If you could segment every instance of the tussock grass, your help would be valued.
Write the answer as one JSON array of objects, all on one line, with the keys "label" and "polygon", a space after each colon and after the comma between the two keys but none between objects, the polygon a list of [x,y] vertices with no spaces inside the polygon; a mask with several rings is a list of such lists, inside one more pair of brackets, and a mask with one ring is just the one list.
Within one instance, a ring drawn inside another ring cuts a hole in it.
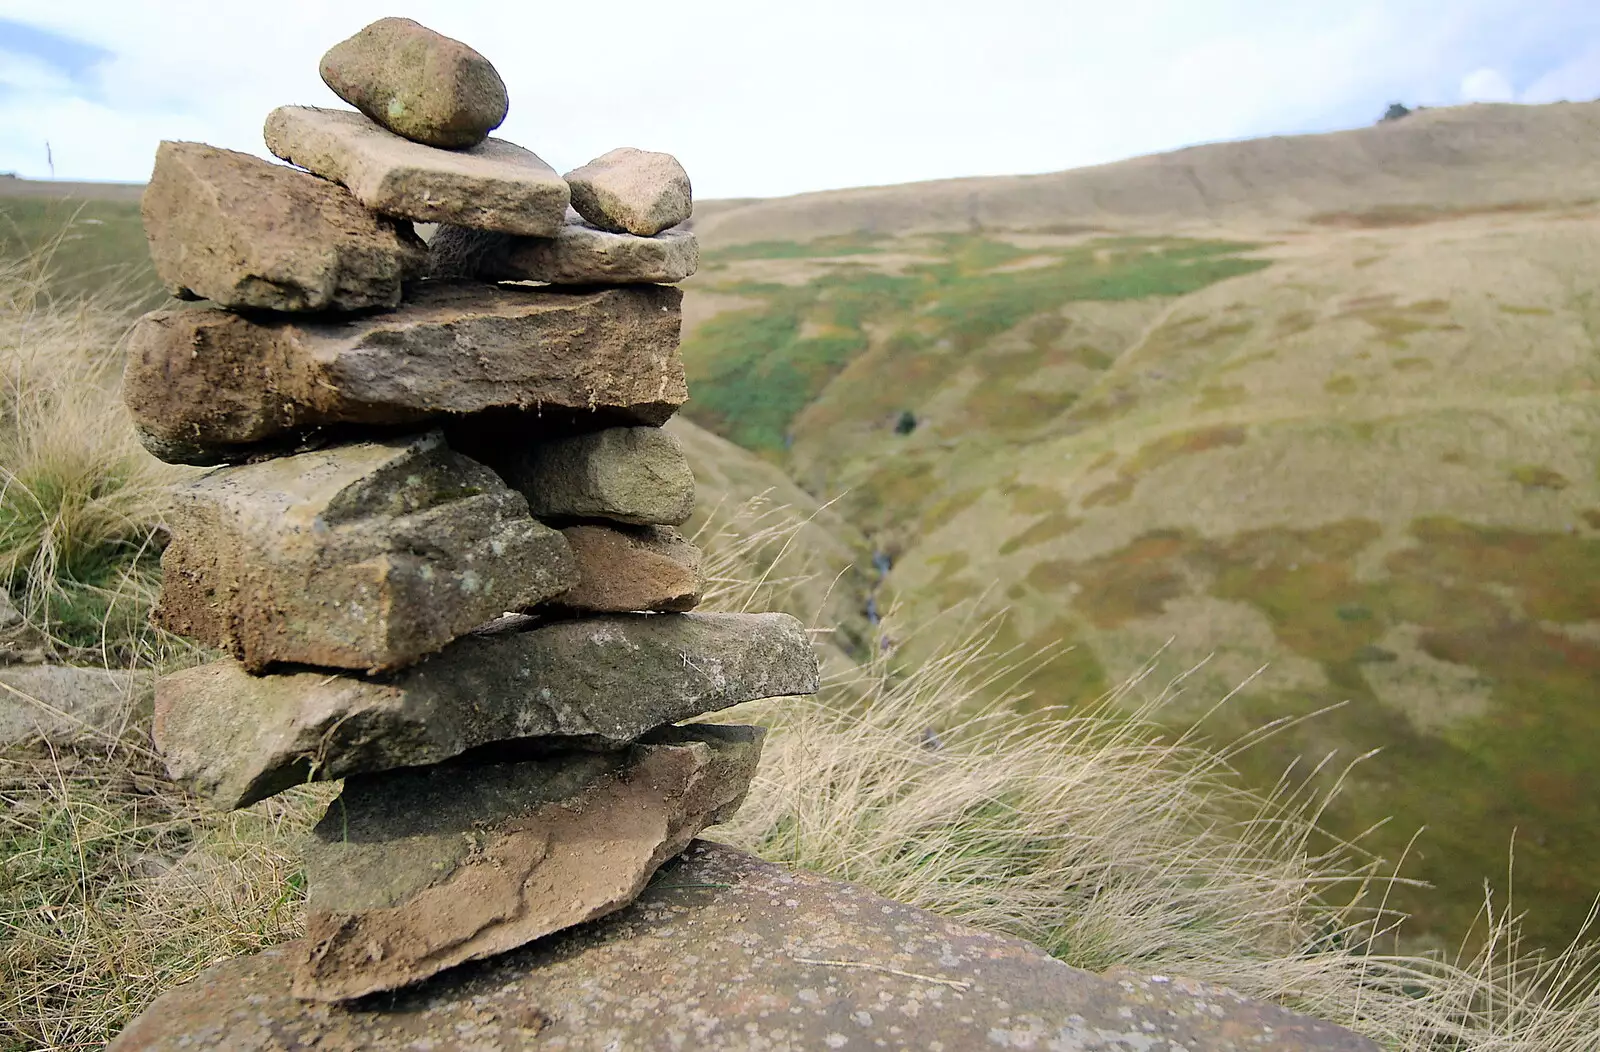
[{"label": "tussock grass", "polygon": [[249,810],[225,815],[207,811],[165,779],[159,761],[141,741],[148,727],[138,727],[125,738],[61,752],[41,746],[0,755],[0,1049],[98,1050],[155,997],[221,959],[266,947],[299,934],[302,910],[301,841],[335,790],[326,786],[299,788]]},{"label": "tussock grass", "polygon": [[134,286],[111,285],[90,295],[58,300],[47,291],[54,273],[49,250],[23,258],[0,261],[0,580],[25,616],[58,654],[84,659],[91,652],[113,665],[159,660],[181,643],[150,629],[145,619],[155,590],[163,502],[169,485],[186,472],[154,460],[137,442],[119,397],[123,338],[140,294]]}]

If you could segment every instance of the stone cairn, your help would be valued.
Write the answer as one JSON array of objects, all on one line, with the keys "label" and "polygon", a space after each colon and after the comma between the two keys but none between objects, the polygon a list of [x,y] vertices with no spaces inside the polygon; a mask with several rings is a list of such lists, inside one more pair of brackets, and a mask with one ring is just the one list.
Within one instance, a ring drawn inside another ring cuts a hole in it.
[{"label": "stone cairn", "polygon": [[[308,932],[292,978],[296,996],[331,1002],[398,987],[621,908],[704,827],[730,816],[745,796],[761,747],[759,728],[677,723],[748,700],[815,692],[818,669],[803,626],[784,614],[690,614],[704,590],[699,551],[676,530],[693,511],[694,480],[678,442],[660,427],[688,397],[680,355],[681,281],[696,269],[688,176],[669,155],[621,148],[561,177],[531,152],[487,134],[504,120],[509,100],[497,71],[473,49],[407,20],[385,18],[334,47],[321,62],[323,80],[358,111],[289,106],[266,118],[266,145],[293,168],[202,144],[162,142],[142,209],[160,278],[178,297],[209,301],[146,314],[131,334],[125,396],[146,447],[168,462],[220,466],[181,489],[172,512],[157,623],[232,656],[162,677],[157,688],[154,737],[173,777],[222,809],[241,808],[309,780],[346,779],[307,848]],[[441,224],[428,246],[411,221]]]}]

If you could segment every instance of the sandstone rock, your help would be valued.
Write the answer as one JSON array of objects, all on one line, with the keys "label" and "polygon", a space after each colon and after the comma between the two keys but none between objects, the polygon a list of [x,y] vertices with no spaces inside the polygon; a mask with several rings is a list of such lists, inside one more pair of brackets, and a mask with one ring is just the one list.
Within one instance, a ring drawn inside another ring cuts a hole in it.
[{"label": "sandstone rock", "polygon": [[204,1047],[250,1052],[310,1049],[326,1052],[424,1048],[437,1052],[536,1048],[543,1051],[675,1049],[798,1052],[884,1048],[909,1050],[1030,1049],[1048,1052],[1377,1052],[1377,1046],[1343,1028],[1193,981],[1121,971],[1102,976],[1067,966],[1020,939],[990,934],[819,875],[772,865],[723,846],[696,842],[681,859],[667,863],[632,907],[488,961],[465,964],[420,987],[354,1005],[306,1004],[290,992],[290,963],[306,951],[295,943],[221,964],[159,999],[112,1044],[110,1052],[176,1052]]},{"label": "sandstone rock", "polygon": [[242,807],[303,782],[441,762],[469,749],[507,740],[547,739],[550,746],[620,747],[653,728],[760,698],[814,693],[819,684],[816,660],[803,625],[783,614],[632,614],[563,621],[461,639],[424,663],[378,679],[307,672],[255,678],[235,661],[223,661],[175,672],[157,681],[153,735],[172,776],[223,809]]},{"label": "sandstone rock", "polygon": [[492,471],[449,449],[436,431],[423,436],[352,444],[212,472],[178,490],[167,520],[173,537],[163,554],[163,588],[154,619],[164,628],[231,652],[253,672],[277,662],[377,671],[407,665],[508,610],[528,606],[568,589],[578,580],[568,545],[559,534],[531,519],[524,499],[506,487]]},{"label": "sandstone rock", "polygon": [[695,274],[699,260],[698,244],[692,232],[670,230],[649,238],[603,231],[580,220],[568,222],[553,238],[520,238],[457,226],[442,226],[429,243],[428,275],[435,277],[548,282],[556,284],[602,284],[675,283]]},{"label": "sandstone rock", "polygon": [[656,427],[615,428],[551,441],[529,443],[523,448],[488,460],[507,482],[526,496],[535,517],[557,519],[599,518],[636,525],[678,525],[689,519],[694,507],[694,479],[678,440]]},{"label": "sandstone rock", "polygon": [[616,528],[581,524],[561,531],[571,547],[579,584],[552,601],[554,605],[592,612],[683,611],[695,608],[705,587],[699,549],[671,527]]},{"label": "sandstone rock", "polygon": [[682,292],[666,285],[586,291],[425,282],[397,312],[346,319],[248,318],[222,311],[187,308],[152,312],[139,320],[131,335],[123,393],[146,447],[168,461],[204,464],[244,458],[260,443],[290,441],[332,424],[409,424],[492,410],[569,411],[580,417],[660,424],[688,397],[678,343]]},{"label": "sandstone rock", "polygon": [[513,949],[536,938],[606,915],[634,901],[661,863],[681,852],[698,832],[736,812],[756,770],[763,732],[757,727],[668,728],[620,754],[568,753],[539,760],[483,766],[440,766],[352,777],[317,828],[306,851],[307,929],[293,983],[296,996],[333,1002],[407,985],[456,965]]},{"label": "sandstone rock", "polygon": [[504,83],[491,63],[474,49],[408,19],[391,17],[374,22],[325,53],[319,66],[323,81],[340,97],[389,130],[414,142],[450,149],[469,147],[479,143],[506,118],[509,102]]},{"label": "sandstone rock", "polygon": [[349,111],[292,106],[275,109],[265,122],[265,142],[275,155],[347,187],[362,204],[376,212],[427,222],[440,222],[517,234],[551,236],[563,228],[568,202],[568,187],[553,169],[532,152],[493,137],[462,151],[443,151],[402,138]]},{"label": "sandstone rock", "polygon": [[679,162],[671,155],[625,147],[613,150],[564,176],[570,190],[573,207],[589,222],[604,230],[651,236],[687,220],[692,213],[692,193],[689,178]]},{"label": "sandstone rock", "polygon": [[149,672],[44,664],[18,667],[0,667],[0,746],[38,738],[58,746],[120,735],[141,709],[148,714],[152,677]]},{"label": "sandstone rock", "polygon": [[401,300],[401,283],[421,274],[427,249],[408,226],[371,214],[344,189],[312,175],[246,155],[197,143],[163,141],[158,149],[154,170],[142,198],[141,211],[153,263],[166,288],[179,297],[208,299],[227,307],[287,311],[349,310],[394,306]]}]

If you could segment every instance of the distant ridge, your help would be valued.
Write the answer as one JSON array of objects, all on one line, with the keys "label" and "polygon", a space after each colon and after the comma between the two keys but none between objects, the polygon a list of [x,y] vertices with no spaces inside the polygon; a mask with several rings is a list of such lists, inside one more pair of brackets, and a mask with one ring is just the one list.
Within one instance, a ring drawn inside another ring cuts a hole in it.
[{"label": "distant ridge", "polygon": [[0,198],[71,198],[88,200],[139,201],[144,189],[144,183],[39,180],[22,178],[10,175],[0,175]]},{"label": "distant ridge", "polygon": [[1403,119],[1348,131],[1209,144],[1099,166],[1041,175],[971,178],[814,193],[756,201],[706,202],[698,206],[693,226],[709,248],[769,240],[805,240],[860,231],[883,234],[982,229],[1030,230],[1073,225],[1123,227],[1149,223],[1169,232],[1185,225],[1302,223],[1382,210],[1475,211],[1522,205],[1545,207],[1600,200],[1600,102],[1535,105],[1487,104],[1420,110]]}]

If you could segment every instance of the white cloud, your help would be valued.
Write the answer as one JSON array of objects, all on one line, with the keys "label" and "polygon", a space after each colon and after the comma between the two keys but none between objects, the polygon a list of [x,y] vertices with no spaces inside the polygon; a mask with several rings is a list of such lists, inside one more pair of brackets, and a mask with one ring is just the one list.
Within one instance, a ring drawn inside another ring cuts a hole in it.
[{"label": "white cloud", "polygon": [[1511,102],[1516,100],[1516,93],[1507,79],[1500,71],[1489,68],[1483,68],[1470,73],[1462,79],[1460,91],[1461,102]]},{"label": "white cloud", "polygon": [[1588,101],[1600,99],[1600,40],[1597,40],[1576,57],[1546,72],[1531,83],[1521,96],[1521,101],[1532,103],[1543,103],[1559,101]]},{"label": "white cloud", "polygon": [[[501,134],[538,152],[563,171],[621,143],[665,149],[681,156],[702,196],[764,194],[948,176],[1055,170],[1204,141],[1371,121],[1389,101],[1454,103],[1465,71],[1501,69],[1521,83],[1546,72],[1523,70],[1497,51],[1570,36],[1585,17],[1600,47],[1600,21],[1587,0],[1459,0],[1442,11],[1434,0],[1207,0],[983,0],[816,0],[800,5],[727,0],[590,0],[581,9],[463,0],[413,0],[404,13],[481,49],[509,83],[513,109]],[[13,18],[107,48],[116,56],[92,71],[88,89],[41,82],[0,96],[0,168],[42,175],[42,139],[50,138],[62,177],[143,179],[159,138],[190,137],[260,153],[260,124],[270,108],[283,103],[339,104],[317,78],[316,61],[325,48],[393,7],[370,0],[275,0],[270,6],[206,0],[83,0],[47,7],[36,0],[0,0],[0,18]]]}]

